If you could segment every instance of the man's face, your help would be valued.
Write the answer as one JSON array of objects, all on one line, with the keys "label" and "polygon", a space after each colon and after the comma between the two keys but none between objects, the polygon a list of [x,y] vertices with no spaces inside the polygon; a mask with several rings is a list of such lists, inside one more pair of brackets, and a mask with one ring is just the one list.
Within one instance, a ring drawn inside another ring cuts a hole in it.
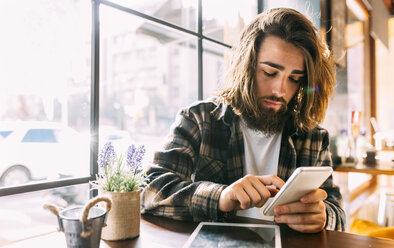
[{"label": "man's face", "polygon": [[255,116],[244,115],[244,119],[249,127],[263,132],[268,135],[274,134],[282,131],[284,123],[288,115],[287,106],[296,93],[299,87],[301,82],[305,78],[304,58],[300,49],[289,43],[275,36],[267,36],[261,44],[259,50],[257,57],[257,64],[255,76],[255,80],[257,84],[257,95],[260,112]]},{"label": "man's face", "polygon": [[261,44],[257,58],[257,65],[255,78],[257,85],[257,95],[259,99],[259,102],[263,108],[270,108],[277,112],[281,108],[285,108],[299,88],[300,82],[305,75],[304,62],[304,58],[300,49],[289,43],[275,36],[267,36]]}]

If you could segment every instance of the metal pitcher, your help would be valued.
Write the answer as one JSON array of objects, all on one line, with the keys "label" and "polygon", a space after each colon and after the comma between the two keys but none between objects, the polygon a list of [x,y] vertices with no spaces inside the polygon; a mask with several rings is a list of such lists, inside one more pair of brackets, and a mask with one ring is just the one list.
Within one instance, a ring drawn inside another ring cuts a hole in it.
[{"label": "metal pitcher", "polygon": [[[100,244],[101,230],[105,225],[107,214],[111,208],[111,200],[107,197],[95,197],[84,206],[78,206],[62,210],[51,204],[46,204],[42,207],[49,210],[57,216],[59,226],[58,231],[61,231],[65,233],[66,242],[68,248],[98,248]],[[94,205],[102,201],[106,202],[106,209],[101,208]]]}]

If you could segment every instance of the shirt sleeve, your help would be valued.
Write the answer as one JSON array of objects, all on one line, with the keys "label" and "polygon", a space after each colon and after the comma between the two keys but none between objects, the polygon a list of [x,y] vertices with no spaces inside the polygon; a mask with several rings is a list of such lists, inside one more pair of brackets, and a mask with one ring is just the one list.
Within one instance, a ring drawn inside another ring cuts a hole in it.
[{"label": "shirt sleeve", "polygon": [[[344,231],[345,229],[345,219],[346,219],[344,210],[341,208],[342,198],[339,187],[333,184],[333,179],[332,174],[324,183],[321,188],[327,192],[327,198],[324,202],[326,207],[326,222],[325,229],[329,230]],[[321,166],[332,166],[332,163],[328,146],[328,134],[326,133],[323,138],[322,150],[320,152],[318,162]]]},{"label": "shirt sleeve", "polygon": [[344,213],[342,209],[331,202],[326,200],[324,201],[326,208],[326,218],[327,218],[326,222],[325,229],[329,230],[344,231],[345,231],[345,221],[344,223],[345,218]]},{"label": "shirt sleeve", "polygon": [[143,190],[141,199],[142,213],[147,213],[182,220],[201,220],[205,219],[216,220],[220,218],[218,208],[218,202],[221,191],[224,189],[225,185],[215,183],[206,181],[193,181],[201,141],[200,126],[197,118],[184,109],[177,117],[163,150],[155,153],[154,162],[147,171],[149,183]]}]

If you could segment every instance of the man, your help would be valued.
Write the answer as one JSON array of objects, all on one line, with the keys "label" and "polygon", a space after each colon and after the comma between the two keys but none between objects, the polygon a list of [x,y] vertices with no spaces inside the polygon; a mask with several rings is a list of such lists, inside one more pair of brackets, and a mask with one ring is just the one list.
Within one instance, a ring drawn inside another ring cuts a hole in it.
[{"label": "man", "polygon": [[[335,82],[333,63],[328,49],[318,36],[318,32],[309,20],[295,10],[281,8],[267,11],[257,16],[255,20],[245,28],[241,35],[239,44],[235,47],[226,78],[227,85],[216,98],[198,102],[180,112],[176,120],[163,150],[155,154],[154,163],[147,172],[150,182],[143,192],[142,199],[142,212],[184,220],[221,220],[234,213],[254,217],[259,215],[259,210],[284,184],[296,167],[305,166],[332,166],[328,145],[329,139],[327,131],[317,125],[324,119],[329,97],[332,93]],[[340,206],[341,195],[338,188],[332,184],[332,176],[320,188],[304,196],[297,202],[275,207],[275,222],[286,223],[292,229],[304,232],[317,232],[325,228],[332,230],[344,230],[344,213]]]}]

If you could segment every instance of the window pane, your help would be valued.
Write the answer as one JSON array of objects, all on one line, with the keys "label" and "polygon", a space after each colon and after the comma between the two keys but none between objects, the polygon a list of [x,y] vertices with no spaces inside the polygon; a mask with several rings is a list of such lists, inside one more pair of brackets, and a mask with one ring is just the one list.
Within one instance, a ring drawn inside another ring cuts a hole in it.
[{"label": "window pane", "polygon": [[223,73],[227,62],[226,60],[230,59],[230,54],[231,50],[228,48],[208,41],[204,41],[203,44],[203,97],[204,99],[217,94],[217,90],[223,88],[224,79],[224,75]]},{"label": "window pane", "polygon": [[[394,16],[392,15],[389,19],[388,24],[389,45],[388,49],[380,40],[376,40],[376,66],[375,64],[376,72],[376,108],[377,120],[381,131],[386,132],[386,138],[385,142],[380,137],[376,137],[376,143],[379,148],[379,144],[384,148],[394,149],[394,101],[392,97],[392,92],[394,92],[394,85],[392,77],[392,71],[394,67]],[[386,151],[391,154],[392,159],[394,159],[393,151]],[[383,155],[383,151],[379,151],[379,156]],[[392,99],[389,102],[388,99]]]},{"label": "window pane", "polygon": [[132,0],[134,1],[126,0],[111,0],[115,3],[143,13],[157,18],[174,24],[193,31],[197,31],[197,9],[198,1],[194,0]]},{"label": "window pane", "polygon": [[[58,188],[30,193],[20,194],[2,197],[0,197],[0,246],[4,246],[20,240],[51,232],[55,232],[58,226],[58,224],[56,216],[48,210],[43,209],[43,205],[49,203],[61,208],[72,207],[78,205],[84,205],[89,199],[89,188],[88,184],[81,184],[72,186]],[[59,245],[61,242],[54,244],[44,244],[40,247],[64,247]],[[65,248],[66,246],[65,240],[63,238],[64,246]],[[17,242],[14,247],[20,247]]]},{"label": "window pane", "polygon": [[203,34],[206,36],[233,46],[236,41],[244,26],[248,24],[257,14],[257,0],[246,0],[242,1],[234,0],[217,0],[213,1],[209,0],[203,0],[202,12],[203,14]]},{"label": "window pane", "polygon": [[[89,141],[83,133],[89,131],[90,123],[90,63],[91,5],[89,1],[79,0],[71,1],[61,0],[23,0],[19,1],[0,1],[0,31],[2,35],[0,43],[0,130],[6,138],[0,139],[0,186],[12,185],[46,179],[54,179],[67,176],[86,176],[89,172]],[[59,135],[63,131],[72,133],[68,139],[59,139],[55,136],[49,135]]]},{"label": "window pane", "polygon": [[290,8],[294,9],[305,15],[309,20],[311,20],[315,27],[319,30],[320,28],[320,0],[283,0],[279,1],[275,0],[260,0],[258,1],[263,1],[263,4],[264,10],[283,7]]},{"label": "window pane", "polygon": [[[363,21],[359,20],[352,12],[349,8],[347,14],[347,21],[345,30],[345,34],[347,51],[347,66],[346,64],[347,72],[348,87],[349,105],[349,110],[352,111],[356,110],[361,112],[365,114],[366,105],[364,101],[364,90],[365,92],[364,83],[364,51],[365,47],[364,40],[364,28]],[[370,124],[367,122],[363,124]]]},{"label": "window pane", "polygon": [[112,140],[116,149],[121,149],[121,153],[132,143],[146,145],[148,155],[151,150],[156,150],[168,132],[180,107],[197,100],[197,64],[196,39],[163,27],[140,18],[103,5],[100,10],[101,16],[101,57],[100,66],[101,70],[100,83],[100,148],[108,140]]}]

